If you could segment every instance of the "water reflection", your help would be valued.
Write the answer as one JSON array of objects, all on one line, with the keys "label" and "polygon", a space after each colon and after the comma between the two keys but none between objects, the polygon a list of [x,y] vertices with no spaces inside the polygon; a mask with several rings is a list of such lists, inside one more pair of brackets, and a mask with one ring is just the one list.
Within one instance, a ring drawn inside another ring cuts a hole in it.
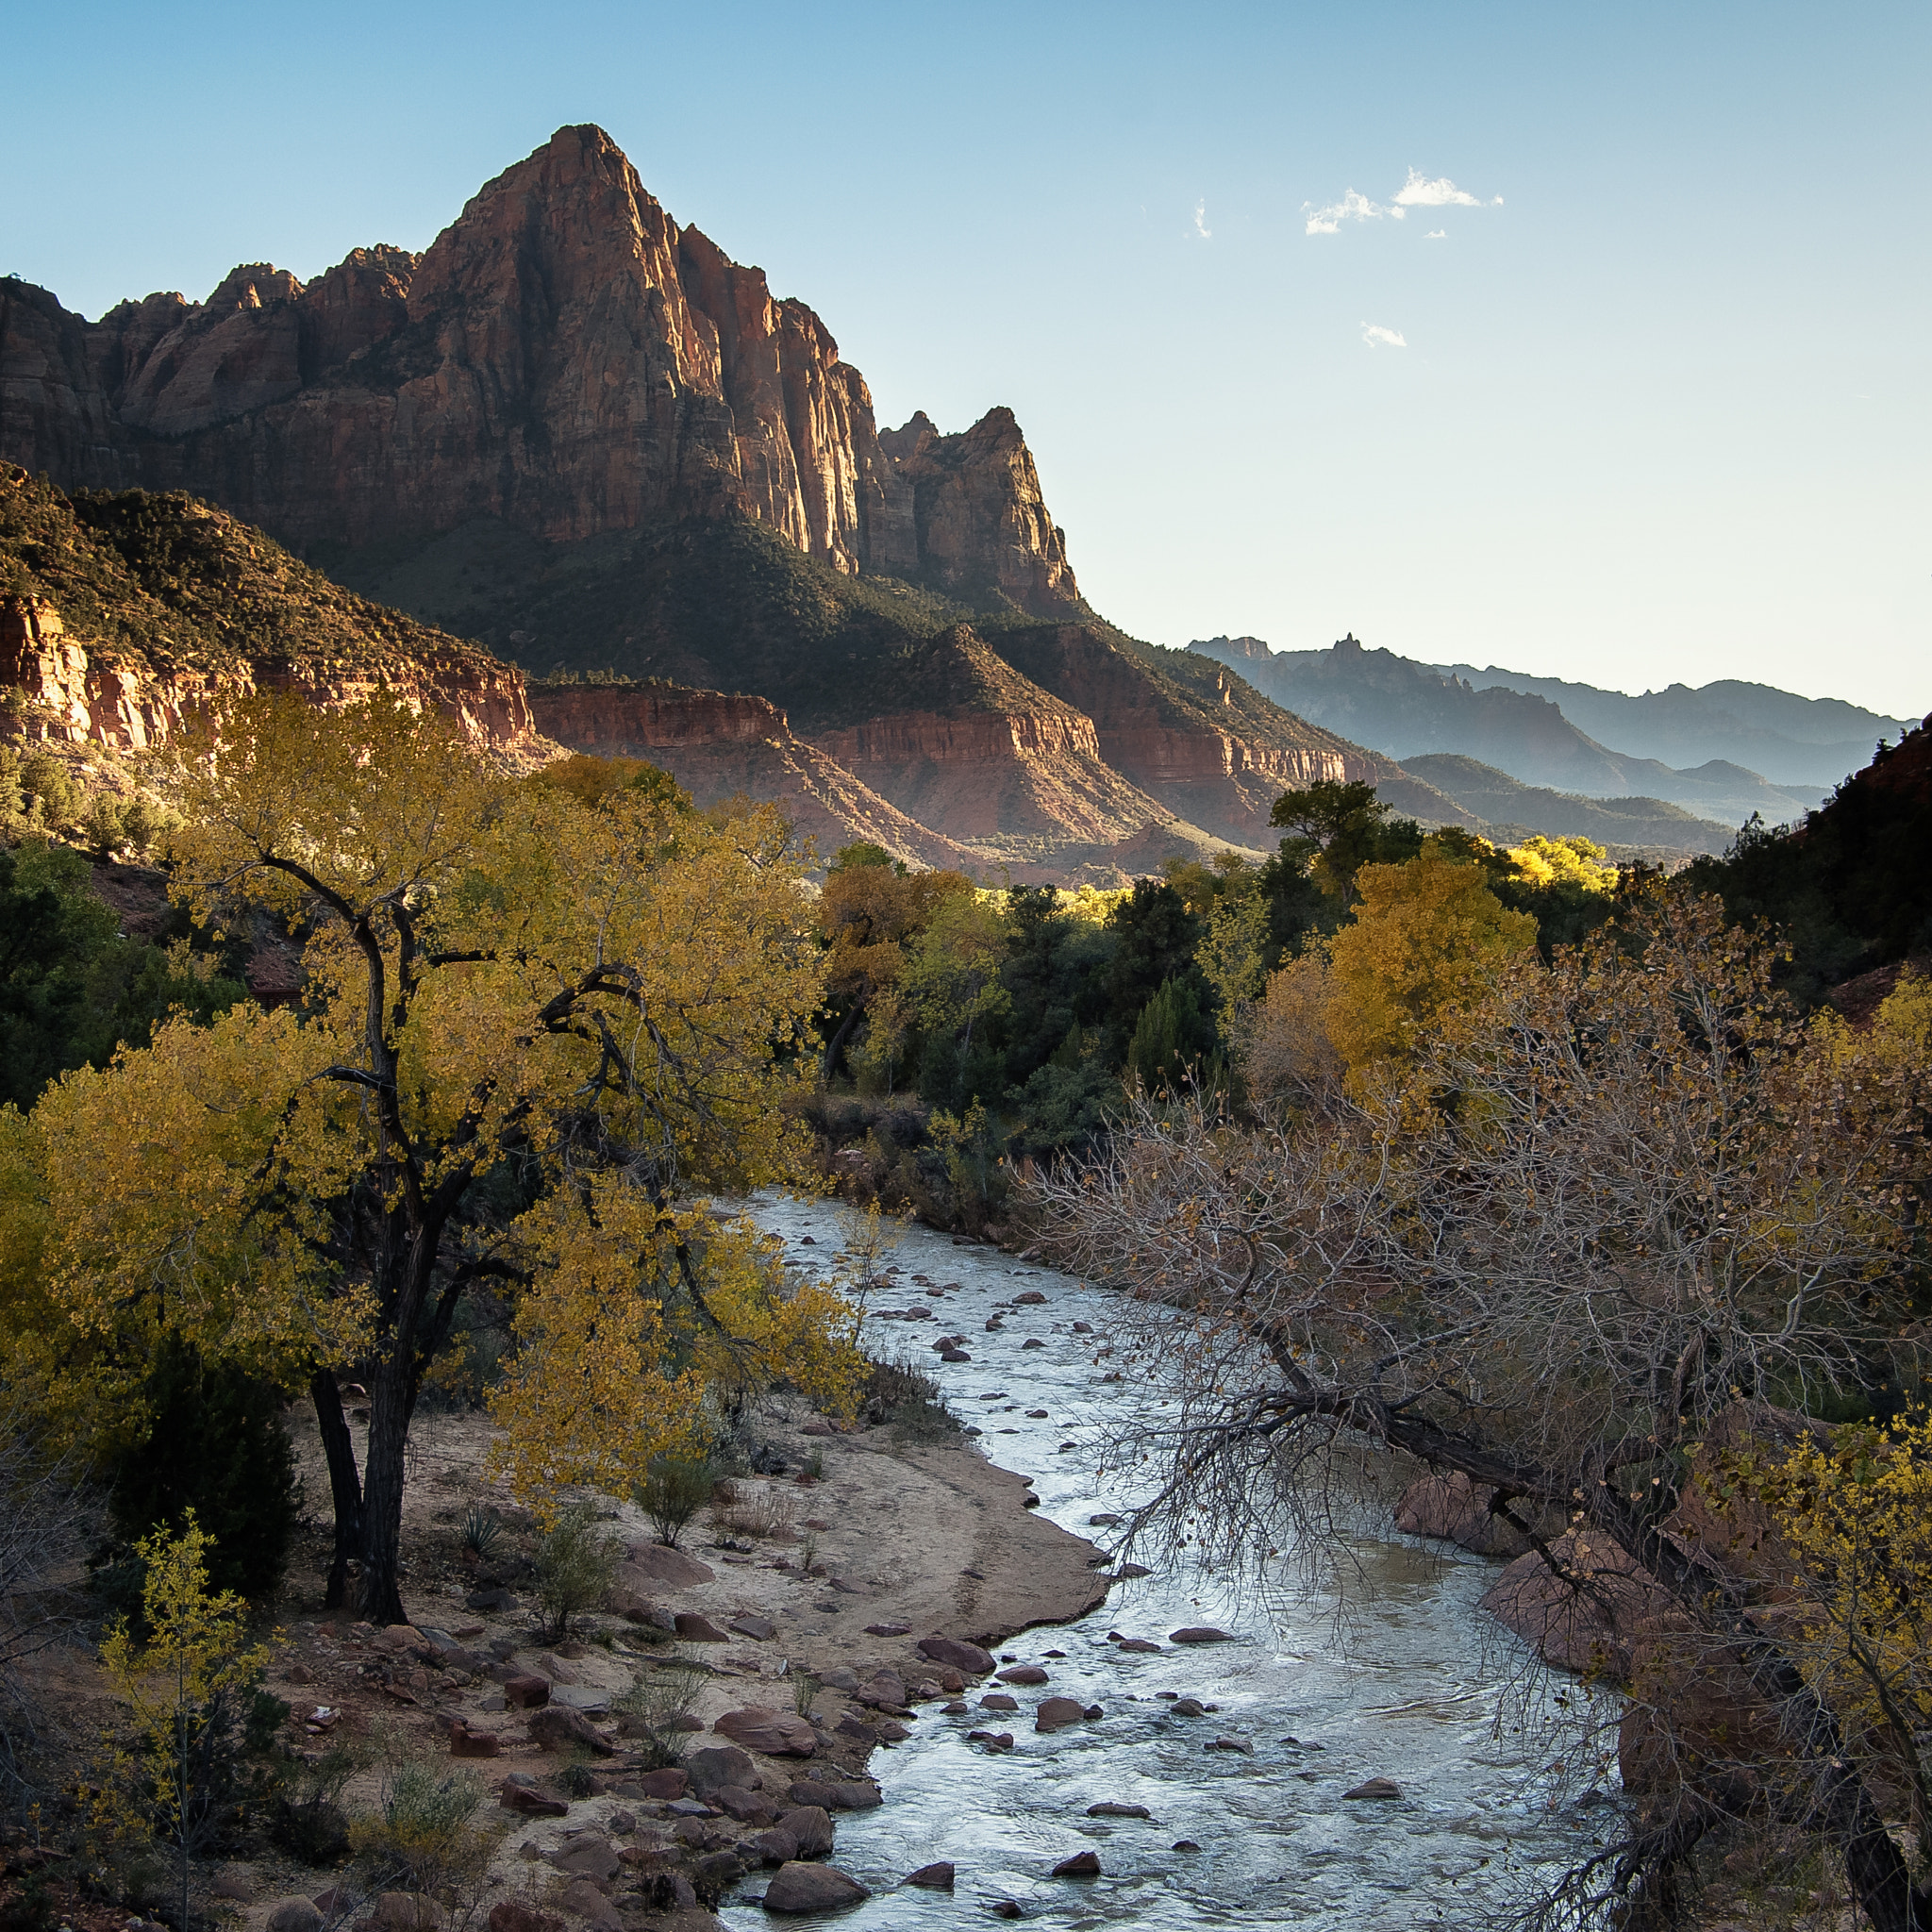
[{"label": "water reflection", "polygon": [[[876,1894],[836,1921],[855,1932],[956,1924],[1003,1898],[1018,1901],[1029,1922],[1060,1928],[1303,1924],[1370,1931],[1462,1924],[1526,1869],[1567,1860],[1589,1834],[1590,1813],[1547,1810],[1524,1794],[1524,1749],[1494,1686],[1496,1651],[1514,1646],[1475,1607],[1494,1571],[1476,1559],[1368,1534],[1352,1538],[1338,1575],[1353,1614],[1338,1630],[1334,1598],[1290,1591],[1243,1598],[1199,1570],[1174,1569],[1117,1585],[1105,1606],[1079,1624],[1024,1632],[1005,1649],[1028,1663],[1055,1649],[1049,1691],[1104,1707],[1104,1720],[1039,1737],[1024,1710],[998,1723],[1017,1738],[1011,1755],[989,1756],[964,1740],[985,1714],[947,1719],[929,1707],[908,1741],[873,1759],[887,1797],[881,1808],[840,1819],[836,1862]],[[1083,1535],[1108,1507],[1081,1456],[1064,1451],[1116,1396],[1074,1322],[1102,1323],[1102,1297],[1065,1276],[923,1229],[911,1229],[891,1257],[901,1271],[883,1305],[932,1307],[933,1324],[868,1321],[874,1353],[918,1350],[993,1460],[1030,1477],[1048,1516]],[[754,1204],[758,1220],[823,1267],[841,1236],[837,1205],[766,1195]],[[956,1895],[893,1889],[909,1871],[941,1857],[958,1867]],[[1220,1624],[1239,1641],[1193,1650],[1166,1644],[1174,1627]],[[1104,1876],[1052,1880],[1052,1865],[1086,1848],[1099,1853]],[[945,1364],[925,1350],[938,1332],[967,1332],[971,1363]],[[1377,1775],[1400,1784],[1397,1800],[1347,1800],[1342,1793]],[[726,1903],[724,1922],[745,1932],[773,1924],[755,1906]],[[991,1306],[1028,1290],[1047,1299],[1005,1309],[1002,1331],[983,1331]],[[1097,1803],[1146,1806],[1150,1820],[1089,1818]],[[1160,1654],[1123,1653],[1111,1631],[1160,1641]],[[1178,1695],[1213,1708],[1192,1718],[1168,1708]]]}]

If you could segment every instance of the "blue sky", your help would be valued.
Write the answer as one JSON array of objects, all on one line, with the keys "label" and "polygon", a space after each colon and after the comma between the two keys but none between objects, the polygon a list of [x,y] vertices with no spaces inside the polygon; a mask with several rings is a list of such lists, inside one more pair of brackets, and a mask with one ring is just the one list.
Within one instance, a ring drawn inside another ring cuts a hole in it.
[{"label": "blue sky", "polygon": [[[1226,631],[1314,649],[1347,632],[1414,657],[1499,664],[1627,689],[1740,675],[1914,716],[1932,705],[1932,267],[1922,192],[1932,11],[1922,4],[1521,6],[728,5],[54,8],[6,0],[10,90],[0,262],[89,313],[157,288],[204,296],[235,262],[268,258],[307,277],[371,241],[422,248],[481,183],[570,121],[605,125],[669,210],[818,309],[893,424],[921,407],[949,430],[1005,402],[1025,427],[1084,590],[1115,622],[1162,643]],[[1378,211],[1322,220],[1351,190]]]}]

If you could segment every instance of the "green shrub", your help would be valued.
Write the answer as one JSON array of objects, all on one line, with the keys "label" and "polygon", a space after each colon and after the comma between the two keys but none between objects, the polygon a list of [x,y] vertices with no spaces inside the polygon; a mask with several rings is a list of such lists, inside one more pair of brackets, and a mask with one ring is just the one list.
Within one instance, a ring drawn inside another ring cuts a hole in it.
[{"label": "green shrub", "polygon": [[623,1550],[617,1541],[598,1528],[594,1510],[587,1504],[577,1504],[566,1508],[541,1541],[537,1560],[537,1594],[554,1639],[565,1636],[575,1617],[600,1605],[608,1594]]},{"label": "green shrub", "polygon": [[675,1549],[685,1529],[710,1499],[717,1473],[709,1459],[659,1455],[651,1460],[644,1479],[635,1487],[634,1498],[649,1517],[658,1541]]}]

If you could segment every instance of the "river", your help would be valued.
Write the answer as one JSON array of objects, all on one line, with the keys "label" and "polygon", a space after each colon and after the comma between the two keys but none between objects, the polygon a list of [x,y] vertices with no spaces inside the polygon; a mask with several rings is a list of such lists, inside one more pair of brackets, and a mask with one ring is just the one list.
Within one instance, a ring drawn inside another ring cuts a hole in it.
[{"label": "river", "polygon": [[[1001,1655],[1049,1669],[1049,1691],[1104,1706],[1105,1719],[1040,1737],[1027,1715],[947,1717],[925,1706],[909,1740],[874,1757],[886,1800],[876,1810],[841,1816],[835,1862],[875,1893],[836,1922],[855,1932],[952,1926],[1003,1900],[1016,1900],[1028,1922],[1058,1928],[1303,1924],[1362,1931],[1470,1924],[1524,1880],[1566,1865],[1608,1817],[1599,1791],[1575,1802],[1538,1793],[1517,1708],[1497,1687],[1527,1665],[1520,1647],[1476,1607],[1493,1565],[1391,1532],[1356,1537],[1326,1588],[1234,1591],[1211,1575],[1173,1563],[1114,1588],[1104,1606],[1078,1624],[1032,1629],[1005,1643]],[[1075,1447],[1123,1394],[1073,1323],[1104,1323],[1104,1295],[1055,1272],[923,1228],[908,1229],[889,1259],[900,1271],[874,1308],[932,1307],[933,1323],[867,1318],[868,1351],[913,1356],[938,1376],[954,1411],[983,1431],[976,1444],[998,1464],[1031,1478],[1045,1513],[1069,1530],[1106,1541],[1089,1519],[1132,1499],[1096,1488],[1092,1459]],[[839,1205],[764,1195],[754,1211],[800,1262],[824,1267],[841,1242]],[[941,1858],[958,1866],[956,1894],[893,1888],[913,1869]],[[1186,1649],[1166,1644],[1171,1629],[1206,1624],[1230,1630],[1237,1641]],[[1051,1879],[1054,1863],[1088,1848],[1101,1857],[1099,1879]],[[929,1346],[939,1332],[966,1333],[971,1363],[941,1364]],[[737,1932],[774,1924],[755,1904],[727,1902],[722,1917]],[[1012,1730],[1017,1748],[995,1756],[965,1740],[976,1727]],[[1400,1785],[1400,1799],[1349,1800],[1342,1793],[1378,1775]],[[992,1307],[1032,1289],[1045,1303],[1005,1309],[1003,1332],[984,1332]],[[1146,1806],[1150,1821],[1087,1817],[1099,1801]],[[1160,1655],[1122,1653],[1108,1631],[1160,1641]],[[1200,1718],[1173,1715],[1163,1690],[1218,1707]],[[1557,1681],[1530,1695],[1530,1722],[1567,1690]],[[1207,1748],[1217,1737],[1245,1740],[1253,1753]],[[958,1288],[936,1298],[913,1275]],[[1350,1615],[1337,1620],[1337,1576]]]}]

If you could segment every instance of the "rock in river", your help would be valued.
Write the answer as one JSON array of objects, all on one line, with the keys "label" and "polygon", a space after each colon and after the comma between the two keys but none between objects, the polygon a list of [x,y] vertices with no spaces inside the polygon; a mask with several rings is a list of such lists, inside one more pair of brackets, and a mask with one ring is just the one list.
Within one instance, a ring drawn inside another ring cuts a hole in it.
[{"label": "rock in river", "polygon": [[801,1914],[854,1906],[872,1896],[869,1890],[856,1880],[828,1865],[793,1861],[781,1866],[771,1881],[762,1902],[768,1912]]}]

